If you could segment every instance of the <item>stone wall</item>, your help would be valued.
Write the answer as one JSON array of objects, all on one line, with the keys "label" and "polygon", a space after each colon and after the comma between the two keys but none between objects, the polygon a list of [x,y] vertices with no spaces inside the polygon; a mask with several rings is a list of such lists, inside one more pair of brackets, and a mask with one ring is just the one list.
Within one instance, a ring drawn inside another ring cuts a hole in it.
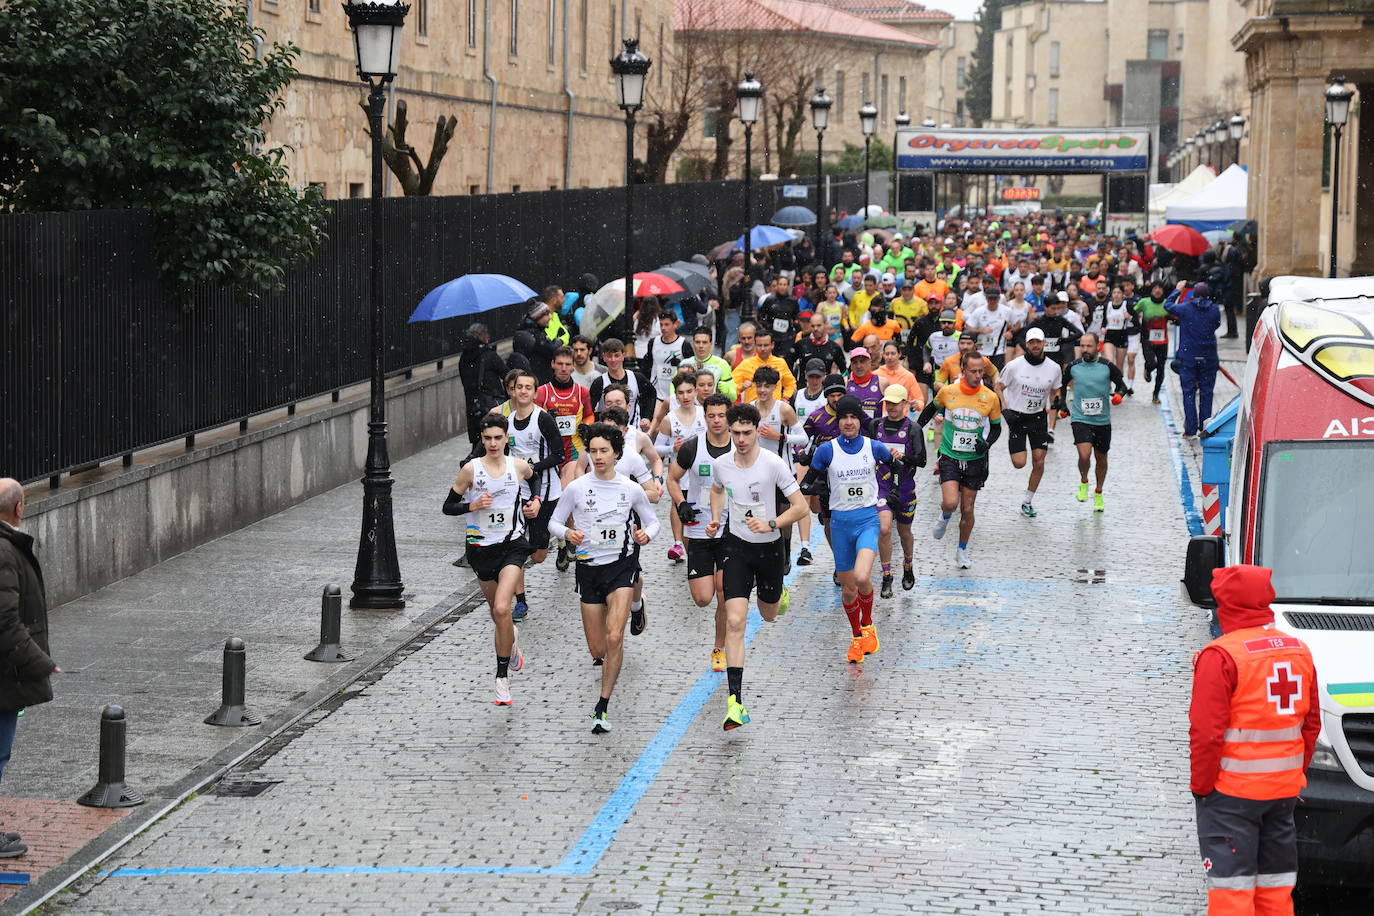
[{"label": "stone wall", "polygon": [[[24,525],[39,543],[50,607],[71,600],[361,476],[366,453],[368,402],[365,397],[302,415],[79,488],[66,488],[30,501]],[[391,461],[396,461],[466,431],[462,392],[455,365],[431,376],[390,386],[387,393]]]}]

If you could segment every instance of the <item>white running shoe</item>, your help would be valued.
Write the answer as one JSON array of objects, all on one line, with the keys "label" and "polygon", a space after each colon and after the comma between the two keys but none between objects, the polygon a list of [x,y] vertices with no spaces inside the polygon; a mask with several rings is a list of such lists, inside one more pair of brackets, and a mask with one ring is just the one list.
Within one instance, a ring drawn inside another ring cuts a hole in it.
[{"label": "white running shoe", "polygon": [[943,538],[952,517],[946,517],[941,514],[937,519],[933,532],[933,538],[938,539]]},{"label": "white running shoe", "polygon": [[495,696],[494,705],[508,706],[513,705],[512,698],[509,687],[509,677],[499,677],[495,679]]},{"label": "white running shoe", "polygon": [[592,728],[591,730],[593,734],[602,734],[609,733],[612,729],[610,721],[606,712],[594,713],[592,717]]},{"label": "white running shoe", "polygon": [[972,564],[969,554],[968,548],[958,548],[956,552],[956,565],[962,569],[970,569]]},{"label": "white running shoe", "polygon": [[514,635],[509,665],[507,669],[511,672],[518,672],[523,669],[525,661],[523,654],[520,649],[518,643],[518,628],[514,628]]}]

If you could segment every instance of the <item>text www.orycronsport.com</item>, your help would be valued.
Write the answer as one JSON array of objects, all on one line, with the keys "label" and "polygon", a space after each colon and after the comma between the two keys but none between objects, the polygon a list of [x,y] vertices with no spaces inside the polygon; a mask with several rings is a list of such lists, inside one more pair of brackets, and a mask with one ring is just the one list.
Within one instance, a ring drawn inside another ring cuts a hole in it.
[{"label": "text www.orycronsport.com", "polygon": [[929,167],[1002,168],[1032,168],[1052,170],[1079,169],[1114,169],[1123,167],[1120,159],[1106,158],[1028,158],[998,157],[988,158],[954,156],[950,157],[928,157]]}]

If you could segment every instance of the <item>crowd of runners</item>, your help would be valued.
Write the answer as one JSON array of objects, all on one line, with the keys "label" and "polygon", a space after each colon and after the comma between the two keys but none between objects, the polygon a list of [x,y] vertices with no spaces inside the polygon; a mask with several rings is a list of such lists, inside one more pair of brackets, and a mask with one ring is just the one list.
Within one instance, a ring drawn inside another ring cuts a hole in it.
[{"label": "crowd of runners", "polygon": [[[834,266],[775,271],[762,251],[746,273],[740,256],[712,268],[722,279],[719,298],[704,302],[641,300],[637,339],[571,337],[553,348],[547,366],[511,369],[504,375],[506,401],[478,419],[475,454],[460,469],[443,510],[466,520],[467,555],[496,623],[495,703],[511,705],[510,675],[524,667],[516,628],[529,612],[524,569],[554,555],[560,574],[573,567],[590,664],[599,668],[600,689],[589,719],[594,734],[611,731],[610,703],[622,663],[625,631],[638,636],[649,626],[640,552],[669,528],[668,559],[682,566],[691,600],[716,614],[707,663],[727,677],[726,731],[750,721],[744,704],[745,624],[751,600],[767,622],[788,612],[791,565],[814,566],[813,537],[825,537],[849,635],[844,659],[855,666],[880,649],[873,600],[894,596],[896,549],[901,549],[900,587],[915,588],[913,562],[918,536],[942,542],[955,522],[954,564],[970,570],[978,495],[989,479],[994,446],[1004,439],[1011,469],[1028,470],[1019,513],[1034,520],[1036,494],[1061,421],[1068,420],[1080,481],[1074,497],[1103,512],[1114,407],[1133,394],[1138,353],[1157,404],[1168,357],[1170,323],[1186,302],[1210,296],[1206,285],[1177,279],[1178,268],[1141,241],[1100,237],[1090,226],[1064,221],[949,224],[934,236],[835,239],[841,251]],[[748,304],[741,321],[704,320],[682,335],[685,316],[721,312],[729,302]],[[939,505],[920,517],[916,497],[921,473],[939,478]],[[654,506],[666,500],[666,527]]]}]

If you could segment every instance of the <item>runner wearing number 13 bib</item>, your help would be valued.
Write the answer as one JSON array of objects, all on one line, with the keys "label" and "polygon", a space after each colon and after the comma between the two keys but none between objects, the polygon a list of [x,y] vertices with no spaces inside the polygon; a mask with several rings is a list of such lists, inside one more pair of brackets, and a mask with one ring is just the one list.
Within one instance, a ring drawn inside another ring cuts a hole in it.
[{"label": "runner wearing number 13 bib", "polygon": [[849,664],[862,664],[865,656],[877,652],[880,645],[872,617],[873,598],[872,570],[878,547],[881,525],[877,508],[879,463],[891,463],[893,455],[887,445],[862,435],[871,415],[859,398],[847,395],[838,401],[834,410],[839,422],[840,436],[818,446],[812,460],[812,474],[826,474],[829,493],[831,547],[840,580],[843,606],[851,627],[851,642],[846,658]]}]

